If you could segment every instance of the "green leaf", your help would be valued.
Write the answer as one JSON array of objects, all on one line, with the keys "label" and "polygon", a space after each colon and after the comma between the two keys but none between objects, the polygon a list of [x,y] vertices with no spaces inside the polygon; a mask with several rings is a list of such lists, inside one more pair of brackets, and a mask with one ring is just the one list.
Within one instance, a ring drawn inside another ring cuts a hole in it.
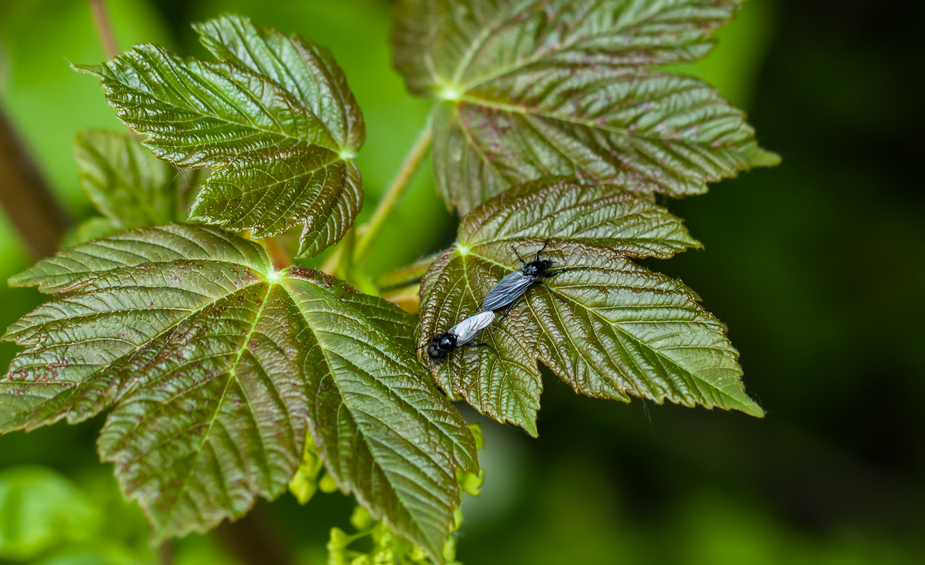
[{"label": "green leaf", "polygon": [[97,216],[88,219],[80,223],[69,236],[60,244],[63,246],[70,246],[102,238],[124,230],[124,228],[116,221],[105,217]]},{"label": "green leaf", "polygon": [[107,99],[119,118],[135,131],[146,135],[145,145],[158,156],[179,166],[214,169],[199,193],[191,211],[194,216],[235,230],[252,230],[255,238],[273,237],[299,225],[303,227],[299,255],[314,256],[345,235],[362,204],[361,176],[353,161],[365,138],[364,121],[344,76],[329,51],[297,36],[286,36],[274,30],[256,27],[246,18],[228,15],[195,26],[203,43],[220,61],[183,60],[155,45],[142,45],[99,66],[78,68],[98,76]]},{"label": "green leaf", "polygon": [[102,460],[115,463],[115,473],[128,498],[137,499],[153,524],[155,540],[210,528],[225,518],[236,519],[251,509],[258,495],[272,500],[285,491],[302,458],[308,429],[330,474],[344,492],[353,492],[360,503],[398,532],[438,555],[460,497],[454,471],[477,468],[474,439],[457,412],[423,375],[413,356],[412,318],[382,299],[363,295],[324,274],[295,267],[275,272],[263,247],[214,227],[173,224],[127,232],[68,249],[11,279],[13,286],[33,285],[60,296],[32,312],[8,329],[5,338],[28,348],[15,358],[5,378],[0,379],[0,431],[31,429],[63,419],[75,424],[113,406],[98,442]]},{"label": "green leaf", "polygon": [[[85,193],[100,213],[111,222],[114,231],[164,224],[176,219],[176,190],[172,183],[178,176],[177,170],[168,163],[158,159],[130,135],[100,130],[91,130],[78,133],[75,143],[75,155],[79,168],[79,178]],[[98,222],[95,229],[103,226]]]},{"label": "green leaf", "polygon": [[323,463],[313,442],[306,442],[302,459],[295,474],[290,481],[289,486],[289,490],[296,498],[301,506],[307,504],[318,490],[321,472],[323,468]]},{"label": "green leaf", "polygon": [[609,186],[584,186],[562,181],[550,184],[538,182],[514,188],[493,199],[462,220],[455,247],[439,258],[423,281],[418,345],[479,310],[481,301],[503,276],[520,268],[512,245],[524,256],[531,256],[550,240],[542,256],[553,260],[556,267],[583,267],[557,275],[547,281],[557,296],[538,284],[528,290],[508,315],[478,338],[496,348],[500,356],[487,348],[466,348],[431,370],[441,387],[452,396],[460,396],[478,410],[498,420],[513,422],[534,435],[542,383],[536,361],[540,361],[581,394],[626,401],[632,396],[683,404],[741,410],[757,417],[764,412],[744,394],[736,351],[725,336],[725,326],[701,307],[696,294],[682,283],[634,264],[629,258],[665,257],[700,245],[688,235],[680,220],[652,202]]},{"label": "green leaf", "polygon": [[[425,565],[430,562],[425,550],[405,540],[397,538],[387,526],[381,522],[376,522],[364,508],[356,505],[350,519],[350,524],[358,531],[348,534],[339,528],[332,528],[327,546],[329,564],[346,564],[357,565],[363,563],[389,565]],[[457,532],[463,523],[462,508],[456,510],[453,530],[454,534],[447,541],[442,554],[447,565],[463,565],[456,558]],[[484,481],[484,470],[480,469],[478,475],[467,472],[457,471],[457,480],[462,490],[471,496],[480,496],[480,488]],[[481,451],[484,444],[481,427],[477,424],[470,424],[477,450]],[[359,545],[373,546],[368,553],[361,553],[358,547],[351,545],[362,540]],[[306,462],[313,460],[308,456]]]},{"label": "green leaf", "polygon": [[64,477],[49,469],[29,466],[5,469],[0,474],[0,558],[12,560],[29,560],[37,557],[46,550],[66,542],[85,540],[94,535],[100,524],[100,510],[76,487]]},{"label": "green leaf", "polygon": [[695,79],[651,70],[656,66],[693,61],[706,55],[712,46],[712,32],[732,17],[742,0],[400,0],[393,39],[394,62],[412,92],[440,100],[434,111],[434,166],[438,189],[445,200],[463,214],[512,185],[552,175],[570,175],[612,183],[642,193],[656,192],[676,196],[705,192],[707,184],[753,166],[777,164],[778,157],[759,148],[742,112],[731,106],[708,85]]}]

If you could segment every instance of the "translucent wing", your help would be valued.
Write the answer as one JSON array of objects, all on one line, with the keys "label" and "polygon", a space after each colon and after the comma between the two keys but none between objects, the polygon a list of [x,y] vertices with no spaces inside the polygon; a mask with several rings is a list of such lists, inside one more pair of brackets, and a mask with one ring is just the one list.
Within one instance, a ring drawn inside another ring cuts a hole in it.
[{"label": "translucent wing", "polygon": [[522,296],[536,279],[527,275],[520,271],[516,271],[501,279],[489,292],[481,304],[482,309],[494,311],[509,306]]},{"label": "translucent wing", "polygon": [[481,311],[476,314],[463,320],[451,328],[448,333],[452,334],[457,336],[457,346],[462,346],[470,341],[490,325],[494,320],[495,316],[493,312],[489,311]]}]

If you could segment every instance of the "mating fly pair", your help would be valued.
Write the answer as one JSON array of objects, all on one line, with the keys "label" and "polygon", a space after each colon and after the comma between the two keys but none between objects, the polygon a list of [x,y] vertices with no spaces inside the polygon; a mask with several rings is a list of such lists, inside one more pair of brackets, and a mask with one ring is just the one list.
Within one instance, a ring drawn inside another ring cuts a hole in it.
[{"label": "mating fly pair", "polygon": [[489,292],[482,302],[480,311],[458,323],[446,332],[433,336],[426,346],[427,357],[433,362],[438,364],[459,347],[488,347],[498,354],[495,348],[485,343],[470,343],[494,322],[496,311],[505,310],[502,319],[506,317],[517,301],[533,284],[538,283],[547,288],[553,296],[557,296],[543,279],[571,270],[582,269],[587,267],[567,267],[551,271],[554,261],[546,259],[541,260],[540,255],[547,247],[550,240],[546,240],[542,248],[536,252],[534,260],[528,263],[522,258],[516,248],[512,245],[512,249],[523,267],[502,278]]}]

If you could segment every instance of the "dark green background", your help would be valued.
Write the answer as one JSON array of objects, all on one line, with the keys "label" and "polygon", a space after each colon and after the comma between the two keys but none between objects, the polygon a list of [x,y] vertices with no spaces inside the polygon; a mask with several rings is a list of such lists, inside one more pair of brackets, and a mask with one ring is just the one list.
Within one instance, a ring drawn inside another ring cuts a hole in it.
[{"label": "dark green background", "polygon": [[[562,564],[925,564],[925,374],[923,370],[925,297],[921,94],[912,80],[922,72],[924,6],[919,2],[750,0],[711,58],[693,69],[748,112],[763,146],[782,154],[784,164],[716,184],[707,195],[668,203],[706,248],[647,266],[681,278],[700,293],[706,307],[724,321],[741,356],[747,390],[769,411],[766,418],[633,401],[630,405],[577,397],[566,384],[547,378],[537,440],[515,429],[483,421],[487,443],[482,459],[488,477],[481,497],[467,502],[459,556],[467,565],[505,563]],[[390,3],[382,0],[109,0],[119,46],[156,41],[178,52],[205,56],[188,24],[227,11],[249,16],[258,24],[300,33],[333,49],[367,118],[368,141],[359,158],[370,212],[425,120],[428,102],[408,97],[389,60]],[[0,5],[0,102],[54,191],[76,219],[91,213],[77,183],[71,145],[76,130],[89,127],[119,127],[93,79],[69,71],[67,62],[97,62],[103,57],[86,4],[77,0],[4,0]],[[55,542],[36,559],[55,564],[156,562],[139,509],[121,502],[108,466],[99,465],[94,446],[100,418],[73,428],[62,423],[30,434],[0,436],[0,473],[24,464],[49,466],[72,480],[97,515],[77,530],[56,529],[76,541]],[[392,225],[378,239],[372,268],[377,272],[411,261],[450,242],[456,222],[435,195],[428,168],[411,189]],[[350,499],[323,494],[302,508],[289,496],[259,509],[302,563],[323,563],[328,527],[348,527]],[[173,547],[176,563],[235,563],[213,533],[184,539]],[[0,279],[27,266],[29,258],[11,227],[0,217]],[[4,328],[39,302],[37,292],[1,288],[0,323]],[[16,347],[0,344],[0,362],[5,368]]]}]

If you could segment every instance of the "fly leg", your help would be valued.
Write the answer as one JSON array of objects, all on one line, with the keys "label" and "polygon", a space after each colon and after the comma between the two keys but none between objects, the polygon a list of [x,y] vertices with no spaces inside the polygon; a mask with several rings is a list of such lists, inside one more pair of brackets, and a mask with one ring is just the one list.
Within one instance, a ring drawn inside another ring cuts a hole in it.
[{"label": "fly leg", "polygon": [[469,343],[464,345],[467,347],[486,347],[490,349],[495,352],[495,354],[499,356],[500,357],[499,353],[495,347],[487,343]]},{"label": "fly leg", "polygon": [[544,243],[542,248],[536,252],[534,261],[537,262],[539,261],[540,254],[546,249],[551,238],[548,238]]},{"label": "fly leg", "polygon": [[[589,269],[592,267],[582,266],[576,266],[574,267],[567,267],[559,269],[549,272],[545,274],[544,278],[550,278],[561,273],[569,271],[578,270]],[[562,301],[567,303],[568,301],[556,292],[544,281],[541,280],[537,282],[547,288],[551,295]]]},{"label": "fly leg", "polygon": [[568,304],[568,300],[561,296],[550,287],[546,282],[542,281],[538,281],[538,283],[545,287],[551,295],[564,303]]},{"label": "fly leg", "polygon": [[500,325],[503,321],[509,314],[516,304],[517,302],[516,300],[513,302],[506,308],[498,321],[498,325],[501,326]]},{"label": "fly leg", "polygon": [[515,247],[512,243],[511,248],[517,256],[518,259],[522,265],[522,266],[526,266],[526,262],[524,260],[520,255],[516,247]]}]

